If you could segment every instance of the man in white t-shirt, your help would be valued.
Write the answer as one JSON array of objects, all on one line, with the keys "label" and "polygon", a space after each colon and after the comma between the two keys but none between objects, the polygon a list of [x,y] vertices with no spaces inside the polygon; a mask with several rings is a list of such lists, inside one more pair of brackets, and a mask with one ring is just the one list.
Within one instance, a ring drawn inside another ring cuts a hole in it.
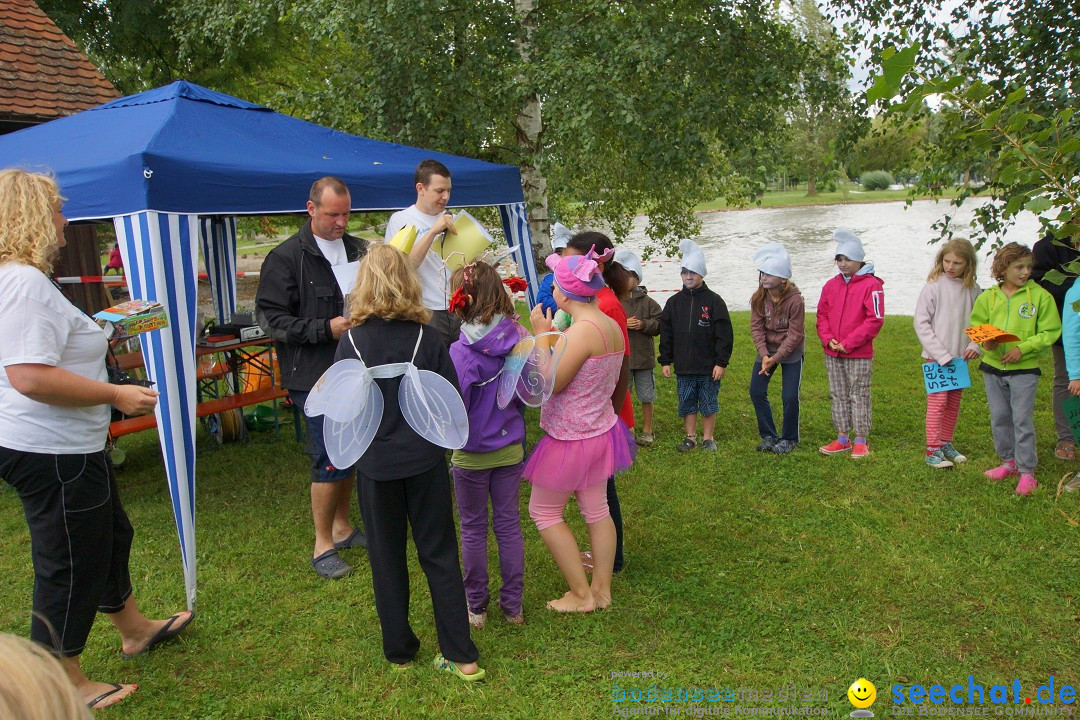
[{"label": "man in white t-shirt", "polygon": [[[352,204],[348,188],[340,179],[327,176],[313,183],[307,204],[309,219],[298,232],[270,252],[265,258],[256,295],[256,315],[260,326],[276,343],[283,384],[301,414],[309,391],[333,362],[339,338],[350,326],[344,295],[334,273],[334,267],[357,261],[366,253],[366,241],[346,233]],[[311,459],[311,498],[315,540],[311,564],[319,575],[327,579],[347,576],[353,569],[340,556],[337,551],[366,545],[364,533],[350,524],[349,513],[351,488],[354,482],[354,468],[336,468],[329,461],[322,435],[323,416],[313,418],[303,415],[307,430],[307,453]]]},{"label": "man in white t-shirt", "polygon": [[415,204],[393,214],[388,221],[384,241],[389,242],[404,226],[413,225],[417,231],[417,236],[409,255],[420,276],[422,287],[422,301],[425,307],[432,311],[432,325],[439,330],[448,346],[458,337],[460,323],[457,318],[447,311],[450,296],[449,281],[451,272],[442,258],[432,250],[433,243],[446,232],[456,234],[453,223],[453,216],[445,211],[451,192],[451,174],[446,166],[434,159],[426,159],[419,164],[414,175],[417,198]]}]

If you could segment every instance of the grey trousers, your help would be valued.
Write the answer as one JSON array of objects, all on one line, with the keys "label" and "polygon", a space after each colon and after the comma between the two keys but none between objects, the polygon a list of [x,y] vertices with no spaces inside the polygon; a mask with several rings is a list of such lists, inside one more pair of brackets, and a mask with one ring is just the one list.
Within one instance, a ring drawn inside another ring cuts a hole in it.
[{"label": "grey trousers", "polygon": [[448,347],[459,338],[461,321],[456,315],[447,311],[439,310],[433,310],[432,313],[431,325],[439,331],[445,344]]},{"label": "grey trousers", "polygon": [[1068,389],[1069,381],[1064,350],[1063,346],[1054,344],[1052,349],[1055,373],[1053,384],[1053,410],[1058,444],[1065,443],[1075,443],[1074,437],[1067,421],[1063,407],[1063,403],[1070,395]]},{"label": "grey trousers", "polygon": [[983,376],[990,416],[993,439],[995,450],[1003,462],[1014,460],[1020,473],[1033,473],[1038,463],[1033,414],[1037,383],[1040,376],[1033,374],[1024,374],[1000,376],[984,371]]}]

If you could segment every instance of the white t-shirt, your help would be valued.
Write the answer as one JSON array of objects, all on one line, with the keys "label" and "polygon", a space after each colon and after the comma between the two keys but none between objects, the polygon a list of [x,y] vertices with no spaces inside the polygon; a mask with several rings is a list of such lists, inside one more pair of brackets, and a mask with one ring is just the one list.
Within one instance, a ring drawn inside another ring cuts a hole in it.
[{"label": "white t-shirt", "polygon": [[[423,261],[417,269],[422,285],[422,304],[429,310],[447,311],[449,301],[449,281],[451,272],[441,257],[430,249]],[[416,226],[418,239],[437,222],[440,215],[427,215],[414,206],[393,213],[388,222],[384,239],[388,243],[400,229],[408,225]]]},{"label": "white t-shirt", "polygon": [[19,451],[55,454],[93,453],[104,449],[111,413],[110,406],[68,407],[40,403],[20,393],[11,386],[6,370],[9,365],[29,363],[55,366],[94,380],[107,381],[105,362],[107,340],[104,332],[95,322],[70,303],[42,272],[34,267],[15,262],[0,263],[0,410],[0,446]]},{"label": "white t-shirt", "polygon": [[347,252],[342,239],[332,240],[326,240],[318,236],[313,236],[320,250],[331,266],[335,266],[345,264],[348,262]]}]

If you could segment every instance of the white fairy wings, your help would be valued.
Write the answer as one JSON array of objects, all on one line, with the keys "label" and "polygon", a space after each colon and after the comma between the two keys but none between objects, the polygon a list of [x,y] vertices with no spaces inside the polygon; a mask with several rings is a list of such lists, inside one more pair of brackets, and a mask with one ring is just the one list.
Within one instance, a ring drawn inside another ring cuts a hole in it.
[{"label": "white fairy wings", "polygon": [[522,402],[531,407],[538,407],[548,400],[553,390],[558,363],[566,349],[566,336],[560,332],[548,332],[533,336],[524,336],[505,358],[499,374],[499,385],[496,398],[500,408],[505,408],[516,395]]},{"label": "white fairy wings", "polygon": [[369,367],[365,365],[350,331],[347,335],[358,358],[337,361],[321,376],[308,395],[303,411],[310,417],[323,416],[324,441],[328,457],[335,467],[346,468],[356,463],[368,449],[381,422],[384,409],[382,390],[373,380],[402,376],[398,391],[398,402],[402,415],[410,427],[425,440],[444,448],[459,449],[465,445],[469,434],[468,416],[460,395],[452,383],[434,372],[417,368],[414,362],[423,334],[422,326],[410,361]]}]

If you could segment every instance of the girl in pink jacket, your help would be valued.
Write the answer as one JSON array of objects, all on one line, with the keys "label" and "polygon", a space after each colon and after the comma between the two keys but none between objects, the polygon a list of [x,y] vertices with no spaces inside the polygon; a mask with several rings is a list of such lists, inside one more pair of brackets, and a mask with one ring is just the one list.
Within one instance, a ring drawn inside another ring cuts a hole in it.
[{"label": "girl in pink jacket", "polygon": [[883,324],[884,308],[883,282],[873,274],[873,264],[865,261],[865,253],[860,239],[848,229],[837,228],[833,236],[837,242],[835,260],[840,273],[825,284],[818,303],[816,329],[823,346],[832,404],[832,418],[837,434],[837,439],[819,448],[821,453],[829,455],[850,451],[853,459],[864,458],[869,454],[867,440],[871,427],[871,387],[873,342]]},{"label": "girl in pink jacket", "polygon": [[[920,294],[914,316],[915,332],[923,348],[922,357],[926,360],[946,365],[953,361],[965,362],[979,356],[978,346],[970,341],[963,331],[968,325],[972,307],[981,290],[975,280],[977,260],[975,249],[968,240],[954,238],[940,248],[926,285]],[[926,463],[932,468],[948,468],[967,460],[952,444],[964,389],[953,389],[927,394],[926,429]]]}]

